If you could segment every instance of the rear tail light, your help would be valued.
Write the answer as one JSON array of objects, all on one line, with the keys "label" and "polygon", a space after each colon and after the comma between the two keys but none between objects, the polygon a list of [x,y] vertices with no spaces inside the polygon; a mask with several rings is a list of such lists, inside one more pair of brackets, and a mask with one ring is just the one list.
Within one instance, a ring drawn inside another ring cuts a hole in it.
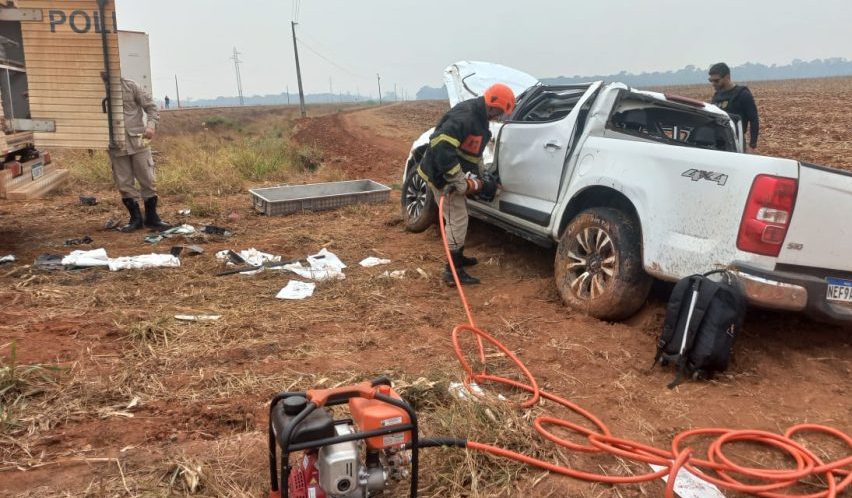
[{"label": "rear tail light", "polygon": [[23,168],[21,163],[17,161],[10,161],[3,164],[3,169],[10,171],[13,177],[21,176],[23,172]]},{"label": "rear tail light", "polygon": [[764,175],[759,175],[755,179],[748,197],[741,223],[737,243],[738,250],[775,257],[779,255],[789,227],[797,194],[797,183],[795,179]]},{"label": "rear tail light", "polygon": [[48,152],[44,152],[43,154],[42,152],[42,157],[44,164],[44,165],[48,165],[52,163],[52,159],[50,153]]}]

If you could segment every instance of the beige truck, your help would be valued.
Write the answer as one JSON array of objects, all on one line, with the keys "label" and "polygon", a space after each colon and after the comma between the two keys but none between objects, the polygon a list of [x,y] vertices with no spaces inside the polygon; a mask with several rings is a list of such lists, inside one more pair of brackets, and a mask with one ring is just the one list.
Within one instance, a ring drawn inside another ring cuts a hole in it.
[{"label": "beige truck", "polygon": [[124,136],[120,78],[120,66],[117,19],[113,0],[30,0],[4,1],[0,3],[0,105],[2,111],[0,142],[2,161],[0,165],[0,199],[17,200],[37,198],[55,188],[67,178],[68,173],[51,160],[50,150],[60,148],[106,149],[120,146]]}]

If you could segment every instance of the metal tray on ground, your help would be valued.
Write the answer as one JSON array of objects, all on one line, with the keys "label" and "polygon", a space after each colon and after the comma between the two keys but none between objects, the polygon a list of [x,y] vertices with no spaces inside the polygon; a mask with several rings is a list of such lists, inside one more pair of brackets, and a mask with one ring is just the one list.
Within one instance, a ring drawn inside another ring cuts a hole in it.
[{"label": "metal tray on ground", "polygon": [[318,211],[336,209],[347,205],[359,203],[372,204],[387,202],[391,188],[371,180],[353,180],[347,181],[322,183],[302,185],[287,185],[275,187],[250,189],[253,205],[256,210],[269,216],[289,214],[302,211]]}]

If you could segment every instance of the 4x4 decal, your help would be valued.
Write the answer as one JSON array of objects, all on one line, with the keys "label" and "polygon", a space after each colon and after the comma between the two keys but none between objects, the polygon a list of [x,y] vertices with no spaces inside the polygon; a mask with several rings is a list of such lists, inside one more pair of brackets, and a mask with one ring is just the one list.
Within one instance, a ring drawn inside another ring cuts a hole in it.
[{"label": "4x4 decal", "polygon": [[729,178],[728,175],[709,171],[694,169],[690,169],[681,174],[681,176],[689,178],[693,181],[696,182],[700,180],[707,180],[716,183],[720,186],[724,186]]}]

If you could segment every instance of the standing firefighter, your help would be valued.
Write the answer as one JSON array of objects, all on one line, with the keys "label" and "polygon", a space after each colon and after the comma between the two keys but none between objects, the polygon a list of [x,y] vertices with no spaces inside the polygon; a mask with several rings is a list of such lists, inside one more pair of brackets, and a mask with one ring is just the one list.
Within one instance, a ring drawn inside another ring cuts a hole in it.
[{"label": "standing firefighter", "polygon": [[[489,87],[481,97],[461,102],[455,106],[442,117],[430,138],[430,144],[416,173],[429,183],[436,200],[444,196],[444,218],[449,248],[461,283],[465,285],[480,283],[479,279],[471,276],[464,270],[464,266],[474,266],[477,262],[476,258],[465,257],[463,253],[468,223],[468,215],[465,197],[478,195],[486,200],[493,199],[497,189],[497,181],[488,176],[479,179],[479,164],[484,150],[491,138],[488,122],[512,113],[515,106],[515,95],[507,85],[497,83]],[[442,276],[447,285],[454,285],[454,279],[448,263]]]},{"label": "standing firefighter", "polygon": [[[133,81],[121,78],[122,87],[124,122],[126,132],[124,148],[110,151],[113,175],[115,183],[122,196],[122,200],[130,215],[130,221],[119,230],[126,232],[138,230],[144,226],[156,229],[166,229],[171,226],[162,221],[157,214],[157,204],[158,200],[155,183],[154,161],[147,141],[154,137],[159,118],[159,111],[151,95],[147,93]],[[137,200],[141,195],[145,209],[144,221]],[[134,183],[138,181],[139,187],[138,191]]]}]

